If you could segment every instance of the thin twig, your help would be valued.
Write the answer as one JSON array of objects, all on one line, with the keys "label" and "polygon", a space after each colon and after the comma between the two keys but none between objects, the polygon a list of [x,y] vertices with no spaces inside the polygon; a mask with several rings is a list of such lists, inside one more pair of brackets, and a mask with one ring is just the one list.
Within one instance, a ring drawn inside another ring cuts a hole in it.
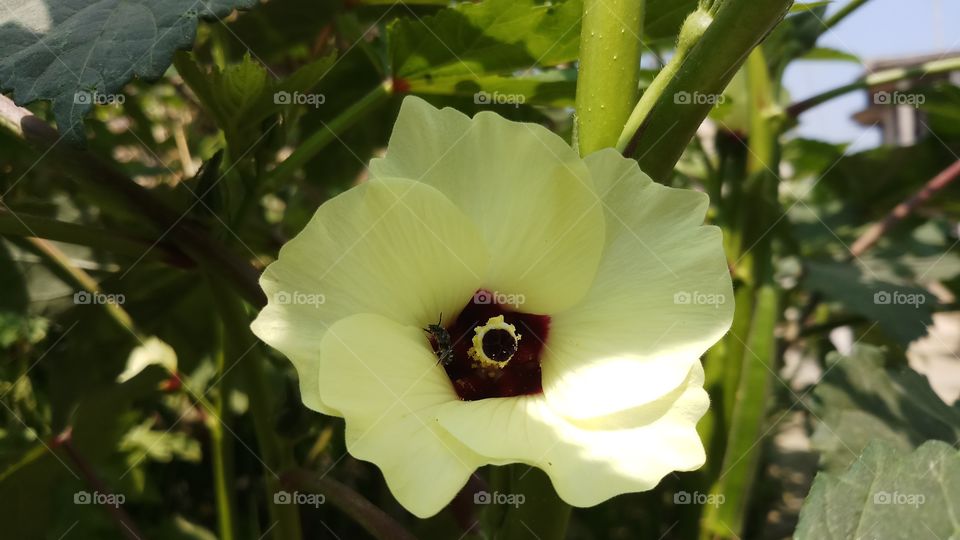
[{"label": "thin twig", "polygon": [[[63,449],[65,453],[78,469],[85,481],[96,493],[106,495],[113,495],[97,475],[90,464],[78,451],[72,443],[72,428],[69,427],[55,438],[54,444]],[[145,539],[129,515],[120,504],[102,504],[110,516],[117,524],[123,536],[129,540],[140,540]],[[112,500],[116,500],[116,497],[108,497]]]},{"label": "thin twig", "polygon": [[925,184],[923,188],[907,200],[899,204],[886,215],[884,219],[871,225],[854,243],[850,250],[850,258],[854,259],[861,256],[874,245],[884,234],[909,215],[918,207],[944,189],[960,175],[960,159]]}]

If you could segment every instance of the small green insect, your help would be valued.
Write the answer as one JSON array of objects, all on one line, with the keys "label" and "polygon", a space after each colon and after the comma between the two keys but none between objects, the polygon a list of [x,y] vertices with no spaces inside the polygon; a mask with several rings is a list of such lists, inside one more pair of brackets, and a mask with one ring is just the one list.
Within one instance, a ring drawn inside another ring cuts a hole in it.
[{"label": "small green insect", "polygon": [[438,363],[446,367],[453,361],[453,347],[451,338],[449,332],[440,324],[442,320],[442,313],[436,324],[430,324],[424,329],[430,336],[432,344],[438,357]]}]

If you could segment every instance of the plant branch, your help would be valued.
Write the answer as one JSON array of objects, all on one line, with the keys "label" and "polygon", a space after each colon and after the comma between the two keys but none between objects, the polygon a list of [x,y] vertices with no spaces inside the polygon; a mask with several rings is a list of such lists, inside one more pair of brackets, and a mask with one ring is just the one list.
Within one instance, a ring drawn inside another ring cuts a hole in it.
[{"label": "plant branch", "polygon": [[217,373],[216,383],[216,393],[212,403],[216,416],[208,424],[211,440],[214,488],[217,512],[219,539],[224,540],[233,540],[236,536],[235,504],[234,495],[235,490],[230,457],[232,446],[225,436],[222,422],[226,422],[229,411],[225,405],[229,391],[226,376],[227,372],[225,351],[228,339],[224,324],[218,324],[218,342],[215,357]]},{"label": "plant branch", "polygon": [[586,0],[584,4],[580,44],[576,99],[577,142],[582,156],[604,148],[614,146],[621,131],[635,104],[638,90],[641,47],[640,37],[643,27],[645,0]]},{"label": "plant branch", "polygon": [[858,258],[878,242],[882,236],[910,214],[919,206],[926,202],[953,182],[960,174],[960,160],[958,160],[925,184],[923,188],[907,200],[899,204],[880,221],[873,224],[855,241],[850,250],[850,258]]},{"label": "plant branch", "polygon": [[[958,160],[926,183],[923,188],[905,201],[899,204],[886,215],[884,219],[871,225],[853,244],[846,260],[850,262],[862,256],[868,251],[890,230],[908,216],[918,207],[943,190],[960,175],[960,160]],[[823,298],[818,292],[814,291],[810,296],[800,313],[799,321],[802,325],[812,314]]]},{"label": "plant branch", "polygon": [[696,131],[713,106],[710,99],[699,100],[691,98],[700,95],[720,95],[749,54],[783,18],[793,0],[718,0],[714,2],[701,1],[701,6],[688,17],[681,29],[675,56],[658,75],[639,101],[620,136],[617,146],[624,154],[637,156],[641,169],[655,179],[661,180],[668,176]]},{"label": "plant branch", "polygon": [[391,517],[364,497],[339,482],[303,469],[295,469],[281,474],[282,484],[291,488],[324,495],[334,506],[343,512],[364,528],[371,536],[378,540],[414,540],[416,538]]},{"label": "plant branch", "polygon": [[851,0],[825,21],[821,34],[826,32],[833,28],[850,15],[869,1],[870,0]]},{"label": "plant branch", "polygon": [[393,84],[392,80],[386,80],[336,117],[299,144],[295,150],[269,174],[268,183],[280,182],[287,179],[314,157],[326,146],[346,130],[362,119],[367,114],[385,102],[393,94]]},{"label": "plant branch", "polygon": [[281,491],[280,477],[273,471],[285,470],[293,464],[291,449],[280,440],[274,431],[274,416],[270,391],[263,365],[266,359],[256,352],[256,340],[249,327],[249,318],[242,302],[219,282],[216,275],[210,275],[210,283],[226,336],[224,354],[235,361],[244,360],[239,367],[242,379],[242,388],[249,397],[249,406],[262,464],[264,465],[264,494],[270,518],[272,536],[278,540],[299,540],[302,536],[299,508],[295,505],[279,503],[275,495]]},{"label": "plant branch", "polygon": [[787,109],[788,116],[796,117],[810,109],[850,92],[871,87],[915,78],[919,79],[927,76],[960,70],[960,56],[956,56],[924,63],[914,67],[885,70],[869,74],[853,82],[826,91],[790,105]]},{"label": "plant branch", "polygon": [[[54,441],[55,446],[61,448],[71,461],[76,465],[87,484],[96,492],[102,494],[112,494],[96,474],[87,460],[77,451],[72,442],[72,429],[68,427],[65,431],[56,437]],[[109,504],[102,504],[110,516],[117,524],[122,535],[129,540],[140,540],[144,537],[130,517],[120,504]]]},{"label": "plant branch", "polygon": [[150,250],[153,241],[127,235],[119,231],[112,231],[58,220],[49,218],[18,213],[0,207],[0,235],[16,237],[35,237],[53,241],[75,244],[103,250],[119,255],[136,258],[142,257],[162,260],[171,265],[181,267],[193,267],[192,261],[170,244],[163,241]]},{"label": "plant branch", "polygon": [[[101,288],[98,282],[84,270],[77,267],[63,251],[41,238],[28,237],[22,239],[20,246],[33,252],[47,262],[55,274],[59,276],[70,285],[91,294],[101,294]],[[116,303],[108,302],[100,304],[110,317],[121,327],[128,331],[139,340],[144,340],[136,329],[133,319],[125,309]]]},{"label": "plant branch", "polygon": [[6,96],[0,96],[0,124],[33,146],[44,155],[49,154],[66,173],[101,194],[147,218],[163,236],[169,235],[171,243],[178,245],[193,261],[202,261],[214,268],[246,298],[255,305],[263,306],[266,300],[257,282],[257,272],[248,262],[225,250],[218,242],[189,222],[184,215],[156,199],[148,190],[142,187],[121,172],[113,165],[86,151],[61,144],[61,136],[58,131],[23,108],[16,105]]}]

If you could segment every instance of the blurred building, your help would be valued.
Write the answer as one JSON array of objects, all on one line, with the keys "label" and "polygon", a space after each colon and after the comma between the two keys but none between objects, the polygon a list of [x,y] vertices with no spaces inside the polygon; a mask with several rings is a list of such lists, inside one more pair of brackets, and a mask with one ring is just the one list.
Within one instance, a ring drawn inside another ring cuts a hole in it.
[{"label": "blurred building", "polygon": [[[867,90],[868,98],[868,108],[854,115],[855,121],[866,126],[875,126],[880,129],[883,145],[906,146],[913,145],[927,134],[925,114],[921,107],[924,97],[920,89],[945,81],[960,87],[960,70],[931,75],[918,74],[916,77],[891,83],[873,85]],[[893,69],[916,69],[926,63],[960,56],[960,52],[884,59],[866,62],[866,75]]]}]

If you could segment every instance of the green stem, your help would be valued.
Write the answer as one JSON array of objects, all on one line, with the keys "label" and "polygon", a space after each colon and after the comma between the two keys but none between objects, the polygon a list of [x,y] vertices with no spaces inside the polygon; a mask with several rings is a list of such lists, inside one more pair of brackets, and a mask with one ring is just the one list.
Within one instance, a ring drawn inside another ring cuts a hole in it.
[{"label": "green stem", "polygon": [[756,296],[755,312],[748,337],[737,337],[746,341],[746,351],[742,358],[741,377],[736,389],[737,397],[731,416],[722,470],[721,474],[711,489],[711,493],[722,504],[710,505],[705,509],[703,537],[708,538],[738,538],[742,536],[764,445],[757,442],[762,438],[767,403],[774,366],[766,364],[775,357],[776,343],[774,332],[779,312],[778,293],[775,286],[767,284],[759,289]]},{"label": "green stem", "polygon": [[925,63],[918,66],[907,68],[899,68],[875,72],[853,82],[826,91],[791,105],[787,109],[788,115],[795,117],[812,108],[838,97],[854,91],[914,78],[922,78],[932,75],[952,72],[960,69],[960,56],[950,57]]},{"label": "green stem", "polygon": [[641,169],[655,179],[662,180],[668,176],[696,131],[713,106],[712,96],[720,95],[749,54],[787,13],[793,0],[718,0],[712,3],[701,1],[701,6],[689,16],[682,27],[675,56],[658,75],[639,101],[618,140],[617,148],[626,154],[637,156]]},{"label": "green stem", "polygon": [[834,27],[859,8],[868,2],[870,0],[852,0],[845,5],[825,21],[822,29],[821,34],[826,32]]},{"label": "green stem", "polygon": [[749,143],[746,173],[750,175],[745,187],[746,205],[752,211],[744,213],[740,231],[750,234],[747,254],[740,257],[750,263],[741,273],[745,282],[737,292],[737,313],[727,342],[722,397],[726,442],[723,448],[723,466],[710,491],[722,504],[707,506],[704,516],[704,536],[712,538],[736,538],[743,534],[763,445],[757,443],[763,436],[766,406],[777,357],[775,330],[779,317],[779,294],[774,280],[772,238],[759,236],[773,224],[780,212],[776,201],[778,177],[775,173],[779,164],[778,140],[780,124],[779,117],[772,114],[776,107],[772,86],[762,48],[756,48],[746,63],[750,119]]},{"label": "green stem", "polygon": [[516,504],[504,505],[493,504],[488,506],[487,511],[493,513],[494,519],[484,519],[490,537],[500,540],[526,540],[530,538],[537,538],[543,540],[557,540],[565,538],[572,508],[558,497],[547,475],[540,470],[526,465],[516,464],[500,467],[496,467],[491,470],[490,490],[507,496],[506,501],[514,500]]},{"label": "green stem", "polygon": [[299,144],[296,150],[275,168],[270,175],[268,182],[272,183],[281,182],[287,179],[314,157],[326,146],[341,134],[362,119],[370,112],[388,100],[393,91],[393,85],[391,80],[386,80],[321,128]]},{"label": "green stem", "polygon": [[228,358],[235,358],[241,363],[238,367],[244,380],[244,388],[249,398],[249,405],[258,444],[259,453],[265,468],[265,495],[268,508],[272,536],[278,540],[301,540],[302,534],[298,505],[290,504],[278,504],[275,495],[284,489],[277,472],[292,468],[294,462],[290,448],[281,442],[274,431],[272,396],[263,367],[265,359],[251,349],[255,342],[243,304],[212,275],[211,284],[222,317],[226,335],[231,337],[226,343],[225,352]]},{"label": "green stem", "polygon": [[226,372],[225,351],[228,341],[225,328],[219,324],[219,341],[215,355],[217,374],[217,386],[212,405],[216,416],[209,424],[211,440],[215,497],[217,509],[218,527],[220,540],[233,540],[236,536],[235,503],[233,499],[234,488],[230,468],[230,457],[231,446],[225,437],[222,423],[227,421],[228,412],[225,406],[226,398],[229,391],[224,376]]},{"label": "green stem", "polygon": [[297,469],[282,474],[284,484],[296,489],[314,493],[322,494],[326,500],[350,517],[373,537],[378,540],[415,540],[415,537],[391,517],[368,500],[341,483],[309,471]]},{"label": "green stem", "polygon": [[[54,272],[70,285],[91,294],[100,294],[102,290],[97,281],[85,271],[74,264],[67,255],[58,248],[43,239],[29,237],[22,239],[22,246],[38,255],[47,262]],[[100,304],[110,317],[120,326],[128,331],[141,342],[145,339],[138,331],[130,315],[118,303],[106,302]]]},{"label": "green stem", "polygon": [[586,155],[603,148],[614,146],[635,102],[638,89],[641,48],[641,36],[643,25],[645,0],[584,0],[576,97],[577,121],[577,139],[581,155]]},{"label": "green stem", "polygon": [[133,258],[145,257],[155,259],[159,258],[179,266],[188,265],[189,261],[173,247],[163,243],[159,244],[151,250],[152,241],[128,236],[120,232],[101,229],[48,218],[17,213],[8,210],[0,209],[0,235],[22,237],[36,237],[54,241],[86,246]]},{"label": "green stem", "polygon": [[41,458],[46,456],[49,451],[47,444],[43,442],[38,442],[31,448],[24,453],[18,461],[9,465],[2,471],[0,471],[0,485],[18,471],[32,464]]}]

